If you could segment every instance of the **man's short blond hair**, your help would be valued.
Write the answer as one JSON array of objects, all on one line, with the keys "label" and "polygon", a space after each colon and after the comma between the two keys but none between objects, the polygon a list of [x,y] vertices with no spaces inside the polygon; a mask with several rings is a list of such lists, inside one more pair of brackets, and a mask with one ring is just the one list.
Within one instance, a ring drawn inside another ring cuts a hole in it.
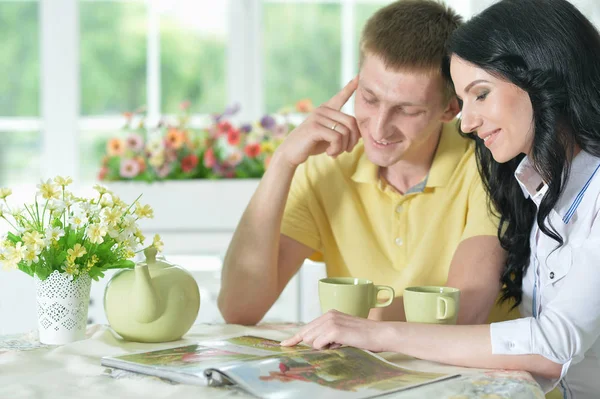
[{"label": "man's short blond hair", "polygon": [[[441,74],[442,62],[445,56],[445,45],[451,35],[463,22],[462,17],[452,9],[440,2],[433,0],[399,0],[378,10],[367,22],[362,33],[360,43],[360,62],[361,66],[367,55],[374,55],[380,57],[388,68],[396,70],[405,70],[417,72]],[[445,94],[448,99],[455,94],[451,81],[445,81]]]}]

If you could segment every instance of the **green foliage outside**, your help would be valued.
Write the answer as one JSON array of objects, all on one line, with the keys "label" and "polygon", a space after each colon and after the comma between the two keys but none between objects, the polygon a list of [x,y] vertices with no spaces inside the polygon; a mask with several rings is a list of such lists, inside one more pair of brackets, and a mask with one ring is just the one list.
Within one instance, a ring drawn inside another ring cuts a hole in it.
[{"label": "green foliage outside", "polygon": [[310,98],[316,106],[321,104],[339,90],[341,77],[341,21],[340,4],[281,4],[273,3],[264,5],[263,23],[264,29],[263,34],[264,62],[265,68],[264,75],[266,112],[275,112],[284,105],[291,104],[303,98]]}]

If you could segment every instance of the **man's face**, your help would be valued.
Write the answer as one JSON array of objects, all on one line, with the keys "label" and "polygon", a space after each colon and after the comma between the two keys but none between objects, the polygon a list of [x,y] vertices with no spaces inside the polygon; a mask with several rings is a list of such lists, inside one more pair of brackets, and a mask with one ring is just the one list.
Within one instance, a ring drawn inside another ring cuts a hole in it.
[{"label": "man's face", "polygon": [[379,167],[389,167],[401,160],[408,160],[429,155],[422,153],[424,148],[432,148],[431,141],[437,139],[441,122],[451,121],[459,109],[448,105],[444,98],[442,77],[437,74],[422,73],[388,69],[380,57],[373,55],[366,55],[360,73],[358,86],[355,99],[355,115],[368,159]]}]

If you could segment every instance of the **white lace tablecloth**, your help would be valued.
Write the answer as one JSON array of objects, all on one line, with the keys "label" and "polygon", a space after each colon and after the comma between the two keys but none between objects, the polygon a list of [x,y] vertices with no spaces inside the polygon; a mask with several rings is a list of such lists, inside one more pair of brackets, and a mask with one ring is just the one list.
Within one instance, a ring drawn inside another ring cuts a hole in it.
[{"label": "white lace tablecloth", "polygon": [[[234,325],[197,325],[180,341],[161,344],[144,344],[124,341],[107,326],[99,325],[90,326],[87,331],[87,339],[63,346],[52,346],[40,345],[35,332],[18,336],[0,336],[0,398],[99,398],[103,399],[136,398],[167,398],[188,399],[246,397],[250,396],[233,388],[212,388],[171,383],[157,378],[108,369],[100,365],[100,357],[171,347],[223,336],[250,334],[279,340],[289,337],[298,327],[292,324],[275,324],[250,327]],[[424,371],[462,373],[462,377],[386,396],[399,399],[435,398],[456,399],[483,398],[490,399],[544,399],[544,395],[539,386],[527,372],[517,372],[478,370],[450,367],[394,354],[381,354],[387,359],[403,367]]]}]

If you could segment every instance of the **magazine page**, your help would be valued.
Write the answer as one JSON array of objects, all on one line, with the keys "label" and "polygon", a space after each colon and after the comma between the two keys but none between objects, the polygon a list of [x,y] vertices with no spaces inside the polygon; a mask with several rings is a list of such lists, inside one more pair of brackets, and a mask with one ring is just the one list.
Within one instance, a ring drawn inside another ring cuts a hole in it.
[{"label": "magazine page", "polygon": [[215,374],[220,374],[243,389],[260,398],[275,399],[308,398],[313,399],[339,397],[357,399],[377,396],[459,376],[445,374],[420,372],[401,368],[372,353],[351,347],[343,347],[339,349],[318,351],[314,350],[289,352],[244,362],[206,370],[205,375],[210,379],[215,379]]},{"label": "magazine page", "polygon": [[[139,373],[157,376],[179,382],[193,384],[204,385],[208,383],[204,374],[204,370],[211,367],[218,367],[232,363],[237,364],[244,361],[253,360],[277,353],[293,352],[299,350],[311,350],[307,347],[283,348],[278,341],[252,336],[238,336],[216,340],[203,341],[196,344],[145,352],[102,358],[101,364],[107,367],[112,367]],[[217,378],[212,381],[212,385],[228,383]]]},{"label": "magazine page", "polygon": [[212,340],[201,341],[197,344],[204,346],[223,350],[231,352],[251,354],[258,356],[267,356],[279,353],[290,353],[300,351],[313,351],[311,347],[304,345],[297,345],[293,347],[282,347],[279,341],[256,336],[244,335],[246,336],[237,336]]}]

